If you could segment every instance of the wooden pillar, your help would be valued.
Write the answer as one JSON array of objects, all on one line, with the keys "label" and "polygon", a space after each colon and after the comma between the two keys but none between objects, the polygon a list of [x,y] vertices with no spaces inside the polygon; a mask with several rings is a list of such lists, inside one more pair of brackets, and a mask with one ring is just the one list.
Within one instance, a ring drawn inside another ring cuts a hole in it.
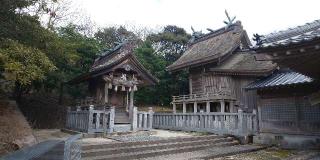
[{"label": "wooden pillar", "polygon": [[129,91],[127,89],[126,94],[126,109],[128,113],[129,110]]},{"label": "wooden pillar", "polygon": [[137,120],[138,116],[137,118],[138,115],[137,114],[138,110],[137,112],[137,107],[135,107],[133,108],[132,119],[132,131],[137,131],[138,125],[138,118]]},{"label": "wooden pillar", "polygon": [[104,102],[107,103],[108,103],[108,96],[109,98],[108,89],[108,83],[105,83],[104,90],[105,91],[104,98]]},{"label": "wooden pillar", "polygon": [[233,113],[237,112],[236,111],[234,107],[234,101],[232,100],[230,100],[229,103],[230,112]]},{"label": "wooden pillar", "polygon": [[94,132],[93,129],[93,113],[94,107],[95,106],[91,105],[89,107],[89,119],[88,124],[87,133],[93,133]]},{"label": "wooden pillar", "polygon": [[254,108],[252,112],[254,116],[253,119],[253,125],[252,128],[253,126],[252,130],[255,134],[256,133],[258,132],[258,123],[257,110],[255,109]]},{"label": "wooden pillar", "polygon": [[196,112],[197,114],[197,102],[194,102],[194,110],[193,108],[195,114]]},{"label": "wooden pillar", "polygon": [[209,113],[210,113],[210,102],[208,100],[206,103],[206,112]]},{"label": "wooden pillar", "polygon": [[115,108],[113,105],[110,110],[109,123],[108,133],[112,133],[114,130],[114,126],[115,112]]},{"label": "wooden pillar", "polygon": [[100,98],[100,94],[101,96],[99,85],[97,85],[96,96],[96,103],[98,103],[99,104],[101,99]]},{"label": "wooden pillar", "polygon": [[173,103],[173,113],[176,113],[176,103]]},{"label": "wooden pillar", "polygon": [[243,114],[243,110],[241,109],[239,109],[238,112],[238,134],[240,135],[244,133],[245,129],[244,118]]},{"label": "wooden pillar", "polygon": [[221,112],[222,113],[226,112],[225,111],[225,101],[224,100],[220,100]]},{"label": "wooden pillar", "polygon": [[183,113],[186,113],[186,102],[183,102]]},{"label": "wooden pillar", "polygon": [[153,121],[153,112],[154,114],[152,107],[150,107],[148,108],[149,118],[148,116],[149,126],[148,125],[147,129],[150,130],[152,129]]},{"label": "wooden pillar", "polygon": [[132,120],[132,116],[133,112],[132,114],[133,110],[134,104],[133,98],[134,100],[134,92],[135,91],[131,90],[130,95],[129,110],[129,116],[130,120]]}]

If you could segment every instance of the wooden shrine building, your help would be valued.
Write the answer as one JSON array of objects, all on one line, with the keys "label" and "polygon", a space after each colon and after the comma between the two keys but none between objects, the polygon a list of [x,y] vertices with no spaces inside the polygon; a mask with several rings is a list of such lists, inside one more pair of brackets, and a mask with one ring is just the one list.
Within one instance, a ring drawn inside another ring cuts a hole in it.
[{"label": "wooden shrine building", "polygon": [[303,148],[310,147],[319,147],[320,135],[320,46],[320,19],[316,21],[297,27],[263,36],[256,35],[255,38],[257,44],[253,49],[258,53],[263,55],[261,60],[271,60],[277,63],[281,69],[268,77],[256,81],[246,87],[249,90],[257,90],[259,97],[258,101],[259,129],[260,134],[254,140],[259,143],[271,144],[272,143],[279,144],[284,147],[299,147]]},{"label": "wooden shrine building", "polygon": [[187,49],[183,55],[180,58],[167,68],[171,72],[176,72],[183,69],[187,69],[189,72],[189,86],[190,90],[188,95],[173,96],[173,111],[176,112],[178,106],[182,108],[183,113],[190,112],[237,112],[239,108],[250,113],[256,106],[256,91],[245,92],[244,87],[258,78],[269,74],[275,69],[276,65],[269,61],[257,61],[253,52],[249,50],[251,44],[246,32],[243,28],[240,21],[238,21],[225,27],[215,30],[216,31],[211,30],[210,33],[201,35],[194,33],[192,40],[189,44]]},{"label": "wooden shrine building", "polygon": [[135,56],[133,52],[134,46],[130,41],[124,41],[111,50],[103,53],[100,57],[96,59],[89,72],[79,76],[71,80],[68,84],[74,84],[84,82],[88,82],[89,87],[89,91],[88,96],[93,98],[94,103],[98,105],[95,106],[105,106],[109,107],[114,106],[115,108],[115,123],[129,123],[132,116],[132,112],[134,105],[134,92],[137,91],[139,86],[154,85],[159,81],[149,73],[142,65]]}]

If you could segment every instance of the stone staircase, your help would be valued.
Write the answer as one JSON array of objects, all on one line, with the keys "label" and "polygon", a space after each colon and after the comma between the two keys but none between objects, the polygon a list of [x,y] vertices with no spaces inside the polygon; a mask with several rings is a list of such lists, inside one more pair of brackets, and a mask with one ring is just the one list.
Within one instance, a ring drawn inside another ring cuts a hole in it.
[{"label": "stone staircase", "polygon": [[[159,140],[149,141],[125,142],[117,142],[105,144],[95,145],[82,145],[82,159],[89,160],[106,160],[110,159],[114,160],[131,159],[140,159],[153,158],[164,156],[178,154],[182,154],[186,152],[191,152],[205,150],[209,148],[213,148],[217,147],[220,148],[224,148],[230,146],[236,146],[240,143],[231,137],[218,136],[214,135],[210,135],[206,136],[200,136],[177,138],[172,138]],[[187,157],[183,157],[183,159],[188,159]]]},{"label": "stone staircase", "polygon": [[130,123],[128,111],[127,113],[124,107],[118,107],[116,108],[115,109],[115,122],[113,123],[118,124],[128,124]]},{"label": "stone staircase", "polygon": [[116,107],[115,110],[114,128],[114,132],[127,132],[131,131],[131,125],[128,112],[126,110],[124,107]]}]

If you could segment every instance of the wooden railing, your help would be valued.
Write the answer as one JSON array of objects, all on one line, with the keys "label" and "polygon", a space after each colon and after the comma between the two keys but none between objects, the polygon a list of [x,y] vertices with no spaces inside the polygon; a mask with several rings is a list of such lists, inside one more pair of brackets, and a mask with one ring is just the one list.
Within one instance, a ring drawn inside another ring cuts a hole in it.
[{"label": "wooden railing", "polygon": [[230,91],[221,91],[217,92],[212,92],[197,94],[182,95],[176,96],[172,96],[173,102],[176,102],[190,100],[206,99],[210,99],[214,98],[217,99],[232,98],[232,95]]},{"label": "wooden railing", "polygon": [[150,130],[152,129],[153,119],[153,112],[151,107],[150,107],[148,112],[137,111],[137,107],[134,107],[133,112],[133,129],[134,131],[139,130]]},{"label": "wooden railing", "polygon": [[89,133],[102,132],[106,132],[110,133],[113,132],[114,122],[114,116],[115,114],[114,107],[110,107],[112,108],[108,110],[94,110],[92,106],[87,110],[82,110],[78,107],[76,111],[71,111],[71,109],[68,109],[67,113],[66,128],[69,129],[77,131]]},{"label": "wooden railing", "polygon": [[209,132],[217,134],[227,134],[239,136],[252,135],[256,133],[257,129],[256,110],[252,113],[245,113],[241,110],[237,113],[174,113],[176,114],[168,113],[155,113],[153,116],[153,128],[175,130],[192,131]]}]

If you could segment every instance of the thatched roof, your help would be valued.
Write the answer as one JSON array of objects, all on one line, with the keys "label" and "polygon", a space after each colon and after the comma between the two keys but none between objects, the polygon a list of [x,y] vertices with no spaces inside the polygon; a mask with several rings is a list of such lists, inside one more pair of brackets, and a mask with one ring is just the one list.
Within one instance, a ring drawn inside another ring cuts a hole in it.
[{"label": "thatched roof", "polygon": [[140,76],[144,78],[148,83],[153,85],[157,83],[159,80],[150,73],[139,61],[134,54],[133,50],[134,46],[134,45],[130,43],[127,43],[116,46],[113,50],[103,53],[100,57],[96,59],[89,72],[85,73],[74,78],[67,83],[72,84],[73,84],[82,82],[108,73],[113,71],[115,67],[117,67],[121,66],[122,68],[127,66],[130,65],[130,67],[140,74]]},{"label": "thatched roof", "polygon": [[194,41],[193,43],[189,44],[188,48],[184,54],[176,61],[171,65],[166,68],[170,71],[176,71],[185,68],[214,62],[215,61],[220,61],[223,57],[228,55],[235,51],[239,47],[241,43],[249,46],[250,42],[247,35],[245,30],[243,30],[240,20],[227,28],[224,27],[217,30],[204,35]]},{"label": "thatched roof", "polygon": [[269,74],[278,66],[270,61],[261,61],[257,60],[256,55],[253,51],[247,51],[249,50],[246,51],[236,51],[222,63],[221,64],[216,66],[217,67],[210,68],[210,71],[216,73],[214,74],[233,75],[244,75],[265,76]]}]

